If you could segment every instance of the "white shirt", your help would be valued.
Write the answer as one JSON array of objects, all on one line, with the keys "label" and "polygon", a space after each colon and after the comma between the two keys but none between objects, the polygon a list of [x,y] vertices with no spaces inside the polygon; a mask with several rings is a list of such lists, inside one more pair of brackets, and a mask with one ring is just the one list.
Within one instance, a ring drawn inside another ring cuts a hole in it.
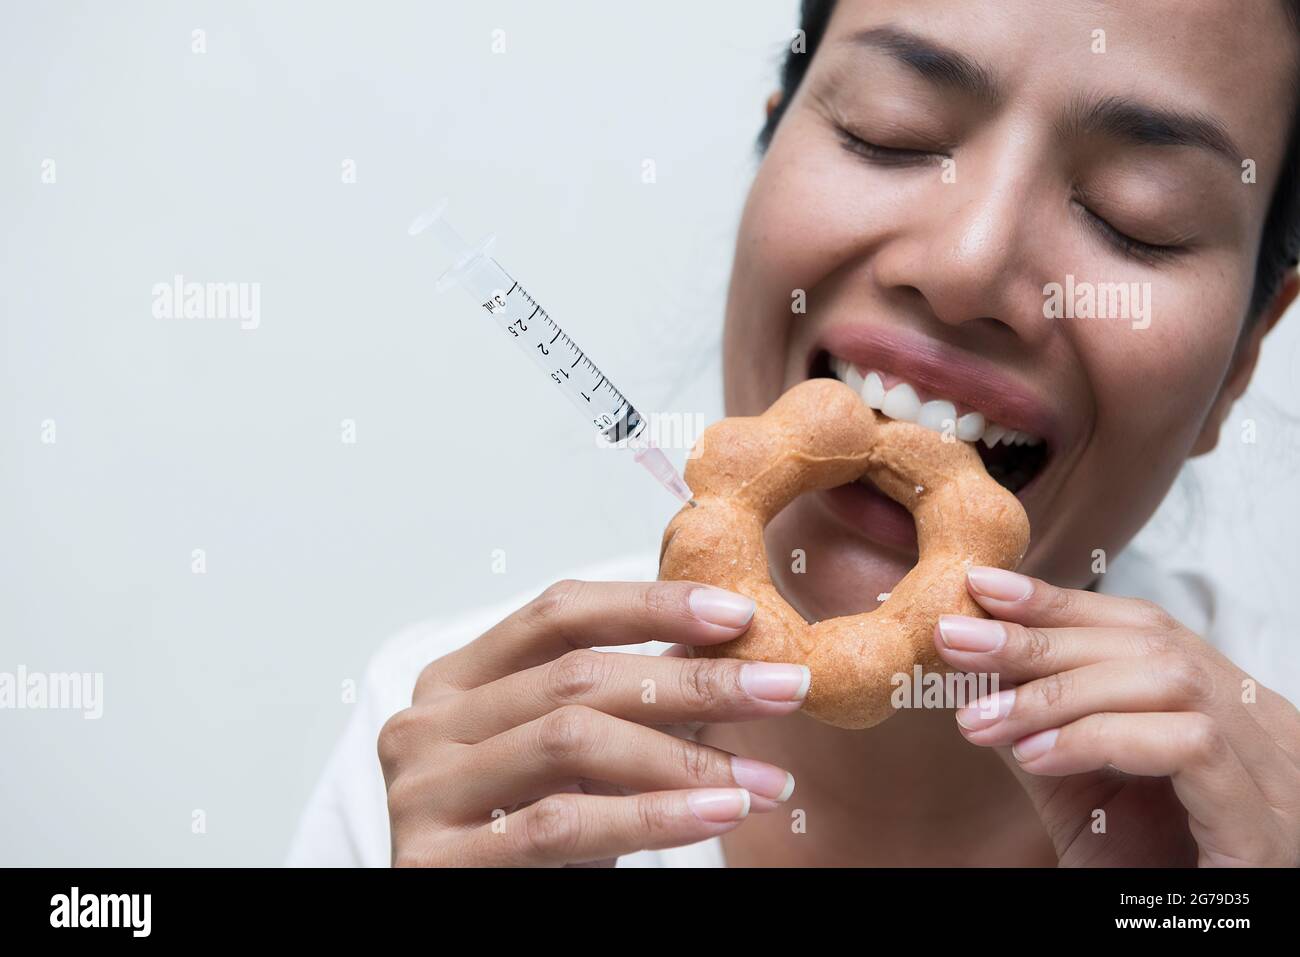
[{"label": "white shirt", "polygon": [[[495,606],[484,607],[445,621],[431,620],[409,627],[386,641],[369,663],[354,712],[304,810],[286,862],[292,866],[389,866],[391,853],[385,787],[376,752],[379,730],[391,714],[410,706],[414,682],[425,665],[466,644],[536,596],[547,583],[540,584]],[[1131,548],[1116,559],[1098,583],[1098,592],[1150,599],[1221,650],[1232,662],[1293,702],[1300,691],[1300,670],[1285,653],[1286,643],[1278,633],[1270,634],[1261,616],[1218,593],[1207,576],[1194,571],[1164,571]],[[725,867],[719,840],[712,839],[690,846],[632,854],[620,858],[619,867]],[[658,578],[658,553],[647,551],[554,577],[599,581],[646,581]],[[618,648],[623,653],[659,654],[668,646],[662,642]]]}]

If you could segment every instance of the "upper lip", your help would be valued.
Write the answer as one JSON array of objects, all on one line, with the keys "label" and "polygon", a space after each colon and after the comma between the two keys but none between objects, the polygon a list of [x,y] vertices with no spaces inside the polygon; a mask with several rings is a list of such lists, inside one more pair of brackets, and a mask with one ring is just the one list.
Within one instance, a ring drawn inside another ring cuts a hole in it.
[{"label": "upper lip", "polygon": [[1037,436],[1052,445],[1059,432],[1059,421],[1051,406],[1031,388],[1000,370],[994,363],[934,339],[872,325],[832,325],[822,334],[818,348],[850,362],[863,371],[874,370],[895,375],[923,391],[981,412],[989,422]]}]

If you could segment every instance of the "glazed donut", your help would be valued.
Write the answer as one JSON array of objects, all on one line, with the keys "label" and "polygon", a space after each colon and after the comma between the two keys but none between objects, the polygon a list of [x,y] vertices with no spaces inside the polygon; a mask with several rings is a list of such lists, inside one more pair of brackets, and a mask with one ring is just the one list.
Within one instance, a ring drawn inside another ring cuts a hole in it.
[{"label": "glazed donut", "polygon": [[[940,614],[985,615],[967,592],[965,572],[972,563],[1014,569],[1022,559],[1029,540],[1028,518],[1016,497],[989,477],[974,447],[917,425],[876,415],[851,388],[834,379],[814,378],[793,387],[760,416],[726,418],[705,429],[684,472],[697,504],[680,510],[665,529],[660,554],[660,580],[693,580],[744,594],[757,603],[748,631],[732,642],[694,650],[697,655],[807,664],[813,677],[803,711],[826,723],[849,730],[871,727],[892,715],[893,676],[942,667],[933,645],[933,632]],[[912,513],[917,532],[919,560],[879,607],[868,613],[808,623],[788,604],[771,582],[764,540],[765,525],[798,495],[850,482],[864,475]]]}]

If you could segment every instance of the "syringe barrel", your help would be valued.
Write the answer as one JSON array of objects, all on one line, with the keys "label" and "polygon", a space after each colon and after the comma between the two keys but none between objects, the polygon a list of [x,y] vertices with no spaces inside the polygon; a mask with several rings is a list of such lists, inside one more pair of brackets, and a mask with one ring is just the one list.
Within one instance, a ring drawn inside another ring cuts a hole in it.
[{"label": "syringe barrel", "polygon": [[488,311],[496,322],[565,395],[574,407],[610,442],[620,442],[640,434],[647,424],[641,415],[546,312],[496,261],[486,254],[476,254],[458,264],[451,273],[456,284],[482,308]]},{"label": "syringe barrel", "polygon": [[645,419],[532,297],[490,256],[492,236],[472,248],[445,219],[446,198],[411,223],[408,231],[412,236],[431,229],[454,256],[454,263],[436,283],[440,291],[454,284],[484,309],[559,389],[608,442],[619,444],[633,450],[635,460],[676,497],[694,506],[690,491],[662,451],[650,439]]}]

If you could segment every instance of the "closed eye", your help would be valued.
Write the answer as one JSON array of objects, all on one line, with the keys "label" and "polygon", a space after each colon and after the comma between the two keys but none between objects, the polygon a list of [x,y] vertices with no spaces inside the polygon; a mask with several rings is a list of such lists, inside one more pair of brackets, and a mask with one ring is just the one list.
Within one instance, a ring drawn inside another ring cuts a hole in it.
[{"label": "closed eye", "polygon": [[1169,262],[1185,251],[1185,247],[1174,245],[1161,245],[1144,242],[1121,232],[1106,220],[1081,204],[1077,204],[1083,215],[1088,226],[1110,245],[1128,257],[1149,264],[1153,264]]},{"label": "closed eye", "polygon": [[836,126],[843,147],[850,153],[879,165],[892,166],[911,166],[932,163],[936,158],[947,155],[939,152],[922,150],[887,147],[872,143],[860,137],[841,126]]}]

